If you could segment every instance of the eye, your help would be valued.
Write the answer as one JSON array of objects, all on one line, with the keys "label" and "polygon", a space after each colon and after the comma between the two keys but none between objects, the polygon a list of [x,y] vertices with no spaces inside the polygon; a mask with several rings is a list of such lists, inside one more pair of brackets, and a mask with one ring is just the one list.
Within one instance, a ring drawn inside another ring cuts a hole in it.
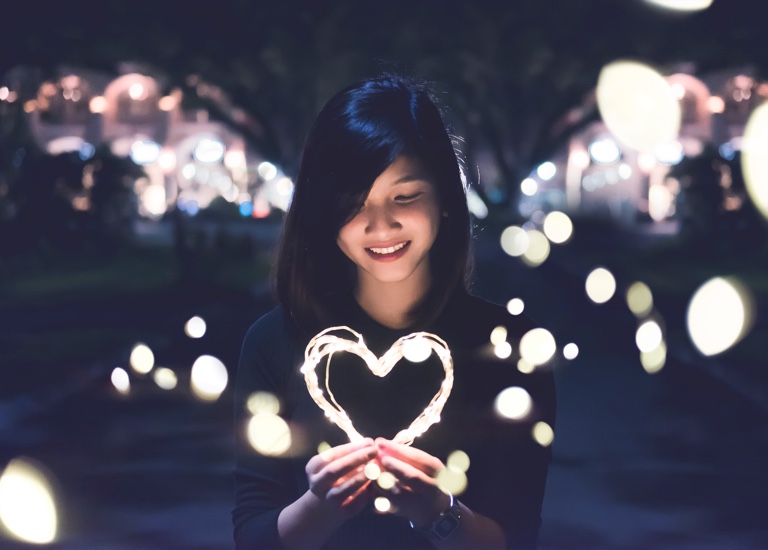
[{"label": "eye", "polygon": [[419,192],[413,194],[407,195],[399,195],[395,197],[395,201],[397,202],[404,203],[410,202],[418,198],[423,193]]}]

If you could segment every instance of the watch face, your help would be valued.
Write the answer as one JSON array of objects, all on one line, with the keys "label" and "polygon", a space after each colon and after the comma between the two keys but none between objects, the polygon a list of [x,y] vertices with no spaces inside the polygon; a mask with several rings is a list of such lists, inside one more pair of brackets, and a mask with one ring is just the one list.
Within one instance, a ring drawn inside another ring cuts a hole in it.
[{"label": "watch face", "polygon": [[456,517],[450,514],[446,514],[438,521],[437,521],[432,530],[436,535],[442,539],[446,538],[459,526],[459,518]]}]

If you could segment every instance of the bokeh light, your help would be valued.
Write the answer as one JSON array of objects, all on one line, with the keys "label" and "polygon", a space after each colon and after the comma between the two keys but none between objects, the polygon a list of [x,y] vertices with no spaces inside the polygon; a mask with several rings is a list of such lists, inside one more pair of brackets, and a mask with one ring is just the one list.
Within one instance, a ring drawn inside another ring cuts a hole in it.
[{"label": "bokeh light", "polygon": [[378,479],[382,472],[380,467],[377,463],[372,461],[367,464],[364,469],[364,475],[370,480],[374,481]]},{"label": "bokeh light", "polygon": [[514,225],[506,228],[501,235],[501,248],[509,255],[515,257],[521,256],[529,248],[529,237],[526,231],[520,227]]},{"label": "bokeh light", "polygon": [[532,373],[535,369],[535,366],[530,363],[523,358],[520,358],[517,363],[517,368],[519,372],[526,374]]},{"label": "bokeh light", "polygon": [[650,352],[658,347],[662,343],[663,335],[661,328],[657,322],[653,320],[646,320],[640,324],[636,332],[636,345],[641,352]]},{"label": "bokeh light", "polygon": [[194,394],[200,399],[206,401],[215,401],[219,397],[226,387],[228,382],[228,373],[226,368],[220,360],[210,355],[201,355],[194,363],[191,370],[191,388]]},{"label": "bokeh light", "polygon": [[578,356],[579,350],[578,346],[574,343],[569,343],[564,346],[563,351],[563,355],[565,359],[570,360],[574,359]]},{"label": "bokeh light", "polygon": [[260,413],[277,414],[280,412],[280,403],[278,397],[270,392],[259,391],[253,393],[248,397],[246,406],[250,413],[255,415]]},{"label": "bokeh light", "polygon": [[644,0],[649,4],[663,8],[668,10],[684,12],[702,11],[711,6],[713,0]]},{"label": "bokeh light", "polygon": [[498,345],[506,341],[507,335],[507,329],[504,325],[500,325],[495,327],[492,331],[490,336],[490,340],[493,345]]},{"label": "bokeh light", "polygon": [[324,441],[320,443],[319,442],[317,450],[318,454],[321,454],[326,453],[330,451],[332,447],[331,446],[327,441]]},{"label": "bokeh light", "polygon": [[647,284],[638,281],[631,284],[628,288],[625,295],[627,304],[631,312],[638,317],[643,317],[649,313],[653,307],[653,296],[651,291]]},{"label": "bokeh light", "polygon": [[544,233],[549,240],[556,244],[566,243],[571,238],[573,231],[573,224],[571,220],[564,212],[554,211],[547,214],[543,224],[543,229]]},{"label": "bokeh light", "polygon": [[184,331],[185,329],[185,334],[191,338],[200,338],[205,335],[207,327],[205,321],[200,316],[194,316],[185,323]]},{"label": "bokeh light", "polygon": [[534,196],[538,191],[538,183],[534,179],[530,178],[525,178],[520,185],[522,193],[527,196]]},{"label": "bokeh light", "polygon": [[150,372],[154,365],[154,355],[151,349],[146,344],[138,343],[133,348],[130,357],[130,364],[132,368],[136,373],[144,375]]},{"label": "bokeh light", "polygon": [[548,258],[550,251],[550,244],[545,234],[535,229],[532,229],[527,231],[529,245],[523,253],[521,258],[525,264],[531,267],[535,267],[542,264]]},{"label": "bokeh light", "polygon": [[379,496],[374,501],[374,506],[377,511],[381,513],[386,513],[390,511],[391,507],[391,502],[385,497]]},{"label": "bokeh light", "polygon": [[556,175],[557,169],[556,165],[549,161],[543,163],[537,167],[536,172],[538,177],[545,181],[549,181]]},{"label": "bokeh light", "polygon": [[751,328],[753,311],[751,294],[743,283],[732,277],[715,277],[706,282],[697,289],[689,302],[687,312],[687,330],[694,345],[703,355],[710,356],[724,352],[743,338]]},{"label": "bokeh light", "polygon": [[751,200],[757,209],[764,217],[768,219],[768,157],[765,153],[768,148],[768,104],[764,103],[752,112],[745,128],[742,144],[742,154],[741,158],[742,168],[746,188]]},{"label": "bokeh light", "polygon": [[267,181],[272,179],[277,176],[277,169],[274,164],[267,161],[263,161],[258,165],[257,170],[261,178]]},{"label": "bokeh light", "polygon": [[662,75],[648,65],[634,61],[619,60],[608,64],[601,69],[596,90],[598,107],[602,118],[609,130],[621,141],[631,148],[641,151],[651,151],[658,145],[672,140],[678,136],[681,120],[681,109],[680,104],[671,87]]},{"label": "bokeh light", "polygon": [[598,304],[604,303],[610,300],[614,294],[616,289],[616,281],[610,271],[605,268],[600,267],[593,270],[587,277],[585,285],[586,292],[589,298],[594,302]]},{"label": "bokeh light", "polygon": [[545,422],[541,421],[533,425],[532,433],[534,440],[542,446],[549,446],[553,442],[554,436],[554,432],[550,425]]},{"label": "bokeh light", "polygon": [[174,389],[177,385],[178,381],[177,376],[173,370],[165,367],[162,367],[155,370],[153,374],[153,378],[156,384],[161,388],[167,390]]},{"label": "bokeh light", "polygon": [[47,544],[53,542],[56,538],[58,526],[58,517],[55,499],[50,481],[39,465],[27,458],[15,458],[10,461],[0,476],[0,521],[10,535],[25,542],[39,544]]},{"label": "bokeh light", "polygon": [[521,314],[524,310],[524,301],[519,298],[514,298],[509,300],[507,304],[507,309],[509,313],[513,315],[517,315]]},{"label": "bokeh light", "polygon": [[460,450],[456,450],[451,453],[448,457],[446,463],[447,466],[456,470],[464,472],[468,471],[470,464],[470,459],[466,452]]},{"label": "bokeh light", "polygon": [[130,379],[128,373],[123,369],[117,366],[112,372],[111,377],[111,381],[116,390],[122,394],[128,394],[130,391]]},{"label": "bokeh light", "polygon": [[512,347],[510,343],[504,341],[494,346],[494,353],[498,358],[502,359],[506,359],[510,357],[512,353]]},{"label": "bokeh light", "polygon": [[531,410],[532,404],[532,400],[529,393],[522,387],[514,386],[502,390],[497,396],[494,403],[494,408],[497,414],[504,418],[514,420],[519,420],[525,418]]},{"label": "bokeh light", "polygon": [[556,343],[554,337],[548,330],[539,327],[532,329],[522,336],[520,343],[520,355],[528,363],[535,367],[543,364],[550,360],[556,351]]},{"label": "bokeh light", "polygon": [[395,476],[390,472],[384,471],[379,476],[376,481],[379,486],[383,489],[388,490],[393,488],[396,484],[397,480]]},{"label": "bokeh light", "polygon": [[253,448],[261,454],[269,456],[278,456],[287,452],[291,446],[292,440],[290,429],[286,421],[276,414],[266,413],[258,413],[253,416],[248,423],[247,432],[248,439]]},{"label": "bokeh light", "polygon": [[424,361],[429,358],[432,352],[432,349],[428,341],[424,338],[420,337],[416,337],[405,341],[402,348],[403,357],[409,361],[416,363]]},{"label": "bokeh light", "polygon": [[641,364],[646,372],[652,374],[661,370],[665,366],[667,348],[665,343],[663,340],[656,348],[648,352],[641,352],[640,356]]},{"label": "bokeh light", "polygon": [[443,492],[457,496],[463,493],[466,489],[468,481],[465,471],[449,466],[440,471],[436,477],[437,485]]}]

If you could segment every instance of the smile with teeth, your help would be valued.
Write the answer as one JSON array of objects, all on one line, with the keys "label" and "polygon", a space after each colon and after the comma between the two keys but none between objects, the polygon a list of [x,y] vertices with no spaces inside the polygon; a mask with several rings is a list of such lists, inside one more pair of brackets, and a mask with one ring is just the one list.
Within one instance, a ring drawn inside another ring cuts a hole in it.
[{"label": "smile with teeth", "polygon": [[366,249],[376,254],[390,254],[395,252],[401,249],[407,245],[410,241],[405,241],[391,247],[383,248],[375,248],[373,247]]}]

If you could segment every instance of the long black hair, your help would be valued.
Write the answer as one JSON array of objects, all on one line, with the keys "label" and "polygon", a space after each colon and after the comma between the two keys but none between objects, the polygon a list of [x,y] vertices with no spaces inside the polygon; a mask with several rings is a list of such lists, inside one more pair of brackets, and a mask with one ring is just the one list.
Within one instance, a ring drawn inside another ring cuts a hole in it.
[{"label": "long black hair", "polygon": [[414,156],[424,164],[436,189],[442,215],[437,238],[430,251],[431,287],[425,299],[409,313],[412,323],[427,322],[437,316],[456,290],[466,290],[470,268],[470,223],[463,180],[454,144],[431,93],[425,85],[392,75],[359,82],[341,91],[331,98],[319,114],[307,137],[291,203],[279,245],[275,273],[276,297],[296,327],[312,333],[326,326],[335,301],[351,297],[356,281],[356,267],[337,246],[337,237],[340,229],[358,212],[375,180],[400,155]]}]

